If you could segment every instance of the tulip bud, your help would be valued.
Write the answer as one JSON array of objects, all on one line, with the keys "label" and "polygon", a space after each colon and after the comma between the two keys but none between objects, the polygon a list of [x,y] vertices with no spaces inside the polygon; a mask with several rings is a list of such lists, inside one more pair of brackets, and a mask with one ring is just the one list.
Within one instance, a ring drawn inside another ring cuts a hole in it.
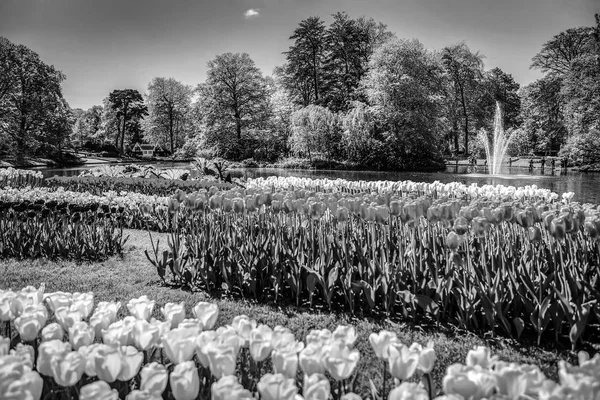
[{"label": "tulip bud", "polygon": [[144,366],[140,373],[141,380],[140,389],[154,394],[158,396],[161,396],[167,386],[168,380],[168,372],[164,365],[154,362]]},{"label": "tulip bud", "polygon": [[127,303],[127,307],[131,315],[138,319],[149,321],[153,311],[155,305],[155,301],[149,300],[147,296],[144,295],[136,299],[132,299]]},{"label": "tulip bud", "polygon": [[297,388],[294,379],[290,379],[281,374],[264,374],[258,383],[258,390],[262,398],[260,399],[267,400],[293,399],[297,392]]},{"label": "tulip bud", "polygon": [[323,364],[326,369],[335,380],[340,381],[347,379],[351,376],[357,364],[360,357],[359,351],[351,348],[341,341],[337,340],[333,342],[323,350],[324,354]]},{"label": "tulip bud", "polygon": [[115,345],[101,345],[94,354],[94,363],[95,371],[99,379],[100,379],[109,383],[116,381],[123,367],[122,362],[122,358],[119,346]]},{"label": "tulip bud", "polygon": [[81,387],[79,398],[81,400],[118,400],[119,398],[118,392],[116,389],[112,389],[109,384],[103,381],[97,381]]},{"label": "tulip bud", "polygon": [[171,326],[171,329],[176,328],[179,324],[181,322],[185,319],[185,302],[179,303],[167,303],[161,310],[164,316],[166,321],[170,322]]},{"label": "tulip bud", "polygon": [[51,366],[52,375],[57,384],[61,386],[68,387],[76,385],[82,377],[84,371],[85,363],[82,356],[78,352],[73,351],[65,353],[56,354],[52,357]]},{"label": "tulip bud", "polygon": [[429,394],[424,388],[413,382],[403,382],[389,393],[388,400],[403,400],[407,399],[416,400],[429,400],[430,398]]},{"label": "tulip bud", "polygon": [[193,315],[202,322],[203,329],[208,330],[213,328],[217,320],[219,312],[217,304],[206,302],[199,302],[193,309]]},{"label": "tulip bud", "polygon": [[58,323],[51,323],[43,328],[41,334],[41,341],[58,340],[62,341],[64,335],[64,331]]},{"label": "tulip bud", "polygon": [[411,350],[408,347],[401,344],[389,346],[388,352],[389,356],[388,361],[390,374],[396,379],[403,380],[410,378],[414,373],[418,365],[419,357],[419,353]]},{"label": "tulip bud", "polygon": [[237,380],[236,376],[225,376],[212,384],[211,389],[212,400],[254,400],[252,393],[245,389],[243,387]]},{"label": "tulip bud", "polygon": [[177,400],[194,400],[198,395],[200,387],[200,381],[197,369],[193,361],[187,361],[176,365],[174,369],[171,373],[169,379],[173,397]]},{"label": "tulip bud", "polygon": [[13,321],[17,330],[22,341],[30,342],[36,339],[39,332],[42,327],[36,315],[32,313],[23,313]]},{"label": "tulip bud", "polygon": [[71,351],[71,344],[63,342],[59,340],[52,340],[50,341],[42,342],[38,348],[38,356],[36,366],[37,371],[42,374],[48,376],[52,376],[52,368],[51,370],[52,358],[55,356],[61,356]]},{"label": "tulip bud", "polygon": [[162,337],[162,344],[166,354],[173,363],[178,364],[192,359],[194,353],[195,347],[194,345],[197,334],[194,330],[182,328],[177,328],[165,333]]},{"label": "tulip bud", "polygon": [[325,375],[321,374],[313,374],[309,376],[304,374],[303,394],[305,400],[325,400],[330,398],[331,393],[331,389],[329,381]]},{"label": "tulip bud", "polygon": [[77,350],[81,347],[90,345],[94,340],[95,336],[94,329],[85,322],[76,322],[69,330],[69,340],[74,350]]}]

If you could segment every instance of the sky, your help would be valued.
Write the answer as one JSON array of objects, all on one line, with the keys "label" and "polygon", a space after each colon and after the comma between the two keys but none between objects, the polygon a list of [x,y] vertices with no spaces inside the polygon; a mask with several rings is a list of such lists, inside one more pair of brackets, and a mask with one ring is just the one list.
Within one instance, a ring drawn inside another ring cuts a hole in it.
[{"label": "sky", "polygon": [[497,67],[512,75],[523,86],[541,77],[541,72],[529,69],[531,59],[553,35],[572,27],[595,25],[593,13],[600,13],[600,0],[40,0],[0,0],[0,34],[14,43],[26,45],[39,54],[43,61],[54,66],[66,74],[62,93],[72,107],[86,109],[101,102],[114,89],[132,88],[144,93],[153,77],[171,77],[193,86],[205,80],[207,62],[219,54],[227,52],[247,52],[265,75],[271,75],[274,67],[283,63],[285,59],[283,54],[293,42],[288,39],[300,21],[310,16],[320,16],[329,25],[333,13],[344,10],[352,17],[366,16],[382,22],[400,38],[418,38],[427,48],[436,49],[463,41],[473,50],[483,54],[486,69]]}]

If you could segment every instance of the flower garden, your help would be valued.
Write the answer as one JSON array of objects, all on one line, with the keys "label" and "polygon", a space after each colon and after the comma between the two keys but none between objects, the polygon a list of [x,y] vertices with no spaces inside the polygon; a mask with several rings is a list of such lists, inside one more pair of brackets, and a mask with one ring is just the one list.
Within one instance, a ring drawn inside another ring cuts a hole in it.
[{"label": "flower garden", "polygon": [[[110,169],[96,176],[45,179],[31,171],[5,170],[0,173],[0,254],[7,266],[0,281],[0,399],[100,398],[105,399],[414,399],[597,399],[600,394],[600,355],[596,354],[599,334],[600,206],[577,203],[570,193],[561,196],[540,188],[404,182],[352,182],[343,180],[280,178],[253,179],[243,184],[226,184],[186,171],[171,171],[164,176],[138,176]],[[438,339],[411,338],[376,321],[402,321],[404,327],[431,327],[434,331],[452,327],[470,343],[470,336],[487,338],[450,363]],[[118,282],[123,272],[101,269],[124,264],[130,238],[147,237],[141,273],[154,276],[134,292]],[[564,349],[551,371],[532,360],[501,359],[492,348],[493,343]],[[266,304],[275,309],[317,313],[315,326],[291,330],[284,316],[274,322],[246,315]],[[96,273],[89,283],[69,270]],[[328,315],[342,315],[336,324],[325,326]],[[45,274],[46,263],[56,263],[56,272]],[[41,276],[51,279],[52,290],[46,290]],[[202,293],[201,299],[184,293]],[[28,264],[40,268],[23,271]]]}]

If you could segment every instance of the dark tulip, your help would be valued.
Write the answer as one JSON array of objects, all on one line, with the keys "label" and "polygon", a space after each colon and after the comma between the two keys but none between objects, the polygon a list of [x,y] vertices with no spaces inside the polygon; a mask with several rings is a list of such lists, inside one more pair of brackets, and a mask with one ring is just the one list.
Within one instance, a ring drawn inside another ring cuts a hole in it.
[{"label": "dark tulip", "polygon": [[80,221],[81,221],[81,214],[79,212],[75,212],[71,217],[71,223],[76,223]]},{"label": "dark tulip", "polygon": [[90,205],[90,210],[95,212],[96,211],[98,210],[99,206],[99,204],[98,203],[94,203]]}]

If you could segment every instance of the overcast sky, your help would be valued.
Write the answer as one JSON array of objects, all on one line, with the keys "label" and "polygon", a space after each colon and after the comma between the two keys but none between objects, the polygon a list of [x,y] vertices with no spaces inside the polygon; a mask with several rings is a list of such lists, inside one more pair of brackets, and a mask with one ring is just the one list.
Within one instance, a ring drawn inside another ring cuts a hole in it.
[{"label": "overcast sky", "polygon": [[283,64],[283,53],[291,43],[288,39],[298,22],[310,16],[320,15],[328,24],[335,11],[346,11],[353,17],[366,16],[385,23],[400,38],[418,38],[429,48],[436,49],[462,41],[485,55],[486,70],[496,66],[513,75],[520,84],[526,84],[540,77],[539,72],[529,69],[531,59],[552,36],[570,27],[594,26],[594,12],[600,12],[600,0],[203,0],[0,0],[0,34],[13,42],[26,45],[38,53],[45,62],[54,65],[65,73],[67,78],[63,85],[65,98],[73,108],[87,108],[102,101],[114,88],[134,88],[144,92],[152,77],[173,77],[191,86],[205,80],[206,62],[223,52],[247,52],[266,75],[271,75],[274,66]]}]

